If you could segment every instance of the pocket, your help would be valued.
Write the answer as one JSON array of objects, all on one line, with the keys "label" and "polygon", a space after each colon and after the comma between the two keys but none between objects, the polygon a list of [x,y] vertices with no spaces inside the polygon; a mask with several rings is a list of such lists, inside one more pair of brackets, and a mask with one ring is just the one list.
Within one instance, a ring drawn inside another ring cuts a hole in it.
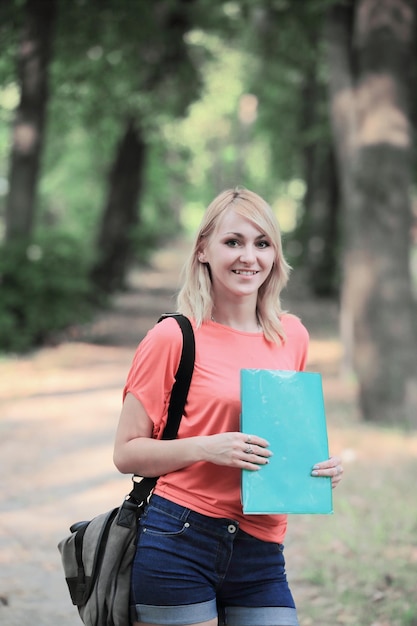
[{"label": "pocket", "polygon": [[145,535],[162,536],[170,537],[183,535],[190,527],[190,523],[178,518],[171,514],[149,505],[145,515],[144,515],[140,521],[140,532]]}]

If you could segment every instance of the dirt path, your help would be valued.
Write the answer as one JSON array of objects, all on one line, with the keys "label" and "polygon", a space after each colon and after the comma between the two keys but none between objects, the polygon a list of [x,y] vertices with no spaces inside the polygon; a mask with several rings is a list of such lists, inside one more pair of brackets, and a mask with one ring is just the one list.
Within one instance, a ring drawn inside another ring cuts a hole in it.
[{"label": "dirt path", "polygon": [[[74,520],[86,519],[117,504],[130,488],[129,477],[119,476],[112,463],[113,438],[121,403],[121,392],[135,346],[160,313],[176,309],[172,295],[178,284],[183,249],[178,247],[156,255],[153,268],[136,272],[132,277],[132,289],[115,300],[114,309],[100,316],[90,326],[73,331],[73,336],[56,347],[45,348],[26,357],[6,359],[0,362],[0,455],[3,478],[0,507],[0,623],[9,626],[32,624],[39,626],[78,626],[80,622],[76,610],[71,606],[56,546]],[[346,407],[346,413],[352,414],[354,390],[339,380],[340,345],[337,339],[337,311],[327,304],[307,305],[296,288],[293,294],[295,312],[303,316],[312,333],[310,364],[313,368],[323,370],[328,401]],[[335,447],[342,449],[350,444],[334,424],[331,429]]]}]

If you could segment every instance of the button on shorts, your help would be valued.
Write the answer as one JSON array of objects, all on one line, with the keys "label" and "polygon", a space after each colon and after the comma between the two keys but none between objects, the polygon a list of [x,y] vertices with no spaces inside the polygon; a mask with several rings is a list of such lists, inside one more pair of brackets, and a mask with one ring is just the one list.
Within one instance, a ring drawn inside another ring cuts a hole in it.
[{"label": "button on shorts", "polygon": [[139,622],[178,626],[207,621],[218,617],[220,623],[229,626],[299,626],[293,598],[287,582],[282,544],[266,542],[253,537],[240,529],[238,522],[232,519],[207,517],[154,494],[139,523],[137,552],[133,563],[131,592],[132,620]]}]

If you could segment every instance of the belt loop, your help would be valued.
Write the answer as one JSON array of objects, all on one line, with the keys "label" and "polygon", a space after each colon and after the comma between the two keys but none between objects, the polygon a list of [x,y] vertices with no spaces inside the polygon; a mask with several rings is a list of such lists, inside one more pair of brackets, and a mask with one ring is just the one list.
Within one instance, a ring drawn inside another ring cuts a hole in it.
[{"label": "belt loop", "polygon": [[191,511],[189,508],[183,507],[182,506],[183,510],[181,513],[180,520],[186,522],[191,512]]}]

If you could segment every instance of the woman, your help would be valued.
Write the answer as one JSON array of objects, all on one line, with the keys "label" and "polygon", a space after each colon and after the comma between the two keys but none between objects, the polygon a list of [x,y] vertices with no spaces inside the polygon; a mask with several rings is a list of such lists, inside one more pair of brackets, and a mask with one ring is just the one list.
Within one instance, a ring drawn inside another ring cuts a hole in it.
[{"label": "woman", "polygon": [[[114,461],[120,472],[160,477],[148,506],[140,522],[138,548],[133,567],[131,598],[133,624],[214,626],[220,621],[232,626],[298,626],[294,602],[286,580],[283,544],[287,523],[286,515],[243,515],[240,497],[241,469],[258,471],[271,456],[267,441],[253,433],[239,433],[240,398],[239,375],[241,368],[303,370],[307,359],[308,334],[299,319],[281,311],[280,294],[288,279],[289,267],[283,256],[279,227],[269,205],[255,193],[244,189],[223,191],[210,205],[205,214],[186,268],[184,284],[178,296],[178,310],[190,318],[194,328],[196,344],[196,362],[187,401],[177,440],[159,441],[166,421],[167,406],[182,347],[181,332],[175,320],[169,318],[156,325],[139,345],[124,390],[124,402],[116,437]],[[333,487],[340,481],[343,470],[337,457],[319,461],[312,471],[313,475],[331,477]]]}]

